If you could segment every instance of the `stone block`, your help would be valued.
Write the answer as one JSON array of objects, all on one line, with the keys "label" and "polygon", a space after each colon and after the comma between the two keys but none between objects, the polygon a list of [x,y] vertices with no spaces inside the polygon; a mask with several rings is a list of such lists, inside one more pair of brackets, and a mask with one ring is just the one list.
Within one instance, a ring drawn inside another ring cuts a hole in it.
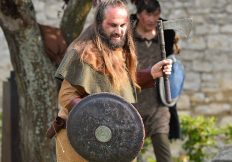
[{"label": "stone block", "polygon": [[232,162],[232,145],[228,145],[224,147],[223,147],[212,161],[213,162]]}]

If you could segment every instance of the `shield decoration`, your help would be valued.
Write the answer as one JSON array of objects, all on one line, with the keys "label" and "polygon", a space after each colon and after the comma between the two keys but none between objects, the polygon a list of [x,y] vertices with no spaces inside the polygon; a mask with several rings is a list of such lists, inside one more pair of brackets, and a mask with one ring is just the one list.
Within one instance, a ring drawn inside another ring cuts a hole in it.
[{"label": "shield decoration", "polygon": [[168,103],[166,100],[165,95],[164,82],[163,77],[160,77],[159,82],[159,91],[160,97],[162,102],[165,106],[170,107],[174,106],[178,100],[181,93],[183,89],[183,87],[185,76],[184,67],[180,60],[176,59],[177,58],[173,55],[171,55],[167,58],[172,59],[173,62],[172,67],[172,72],[170,76],[169,77],[170,84],[171,98],[172,99],[171,103]]},{"label": "shield decoration", "polygon": [[111,93],[103,92],[90,95],[81,100],[71,111],[68,118],[67,123],[67,134],[71,144],[75,151],[88,161],[95,162],[131,162],[137,155],[141,149],[144,139],[144,128],[143,123],[141,117],[136,109],[129,103],[121,97]]}]

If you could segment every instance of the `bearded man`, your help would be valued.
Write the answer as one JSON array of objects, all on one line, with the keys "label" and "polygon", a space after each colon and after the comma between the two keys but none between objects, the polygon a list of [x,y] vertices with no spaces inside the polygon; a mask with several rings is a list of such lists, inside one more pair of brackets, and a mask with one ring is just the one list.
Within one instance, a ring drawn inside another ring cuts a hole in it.
[{"label": "bearded man", "polygon": [[[64,57],[56,73],[56,77],[63,80],[61,86],[59,94],[59,104],[60,110],[58,114],[57,120],[53,123],[52,128],[62,128],[61,130],[55,129],[56,139],[56,144],[57,162],[87,162],[71,146],[67,137],[67,131],[65,127],[65,122],[71,109],[83,98],[94,93],[105,92],[110,92],[120,96],[130,103],[135,103],[135,88],[152,86],[155,78],[161,77],[163,72],[170,76],[172,60],[165,60],[161,61],[149,68],[136,72],[137,61],[135,48],[131,32],[129,16],[127,7],[124,0],[109,0],[107,1],[100,2],[97,8],[94,23],[91,25],[75,40],[71,44],[68,48]],[[49,132],[50,136],[54,135],[54,130],[53,133]]]}]

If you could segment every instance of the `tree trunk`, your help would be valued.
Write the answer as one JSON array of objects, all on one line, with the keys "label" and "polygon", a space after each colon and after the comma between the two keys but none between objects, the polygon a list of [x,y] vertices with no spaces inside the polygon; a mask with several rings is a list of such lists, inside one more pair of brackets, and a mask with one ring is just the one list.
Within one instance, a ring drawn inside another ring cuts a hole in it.
[{"label": "tree trunk", "polygon": [[82,30],[87,16],[92,6],[92,0],[70,0],[64,12],[60,27],[64,35],[67,44],[69,44],[80,34]]},{"label": "tree trunk", "polygon": [[46,139],[45,134],[48,124],[53,118],[57,112],[57,92],[56,83],[53,76],[55,69],[49,60],[44,51],[43,43],[38,25],[35,19],[35,15],[33,6],[31,0],[0,0],[0,23],[6,38],[10,52],[11,60],[14,69],[16,73],[16,78],[19,95],[20,115],[19,113],[20,143],[20,154],[22,162],[50,162],[55,161],[53,145],[50,140]]},{"label": "tree trunk", "polygon": [[[20,141],[19,147],[21,159],[17,162],[55,162],[55,157],[54,140],[46,139],[45,133],[50,123],[57,114],[57,86],[54,77],[55,68],[48,58],[45,52],[39,27],[35,19],[35,14],[32,2],[29,0],[0,0],[0,23],[9,47],[12,65],[16,73],[16,77],[19,96],[20,113],[19,115]],[[92,0],[70,0],[70,1],[65,11],[61,24],[62,31],[68,44],[81,33],[87,15],[92,5]]]}]

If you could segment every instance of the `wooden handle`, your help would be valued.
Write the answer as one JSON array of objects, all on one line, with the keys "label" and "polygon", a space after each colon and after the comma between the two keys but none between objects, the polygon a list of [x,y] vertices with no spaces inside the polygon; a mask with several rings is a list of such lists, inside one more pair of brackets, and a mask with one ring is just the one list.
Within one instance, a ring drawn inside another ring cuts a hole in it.
[{"label": "wooden handle", "polygon": [[171,103],[172,100],[171,97],[170,85],[169,78],[168,76],[164,76],[164,83],[165,93],[166,97],[165,95],[167,103]]},{"label": "wooden handle", "polygon": [[[166,59],[166,54],[165,45],[164,34],[162,20],[158,20],[157,23],[157,28],[159,41],[161,52],[161,56],[162,60]],[[165,95],[167,103],[171,103],[171,94],[170,87],[169,76],[164,74],[165,73],[163,73],[165,93]]]}]

